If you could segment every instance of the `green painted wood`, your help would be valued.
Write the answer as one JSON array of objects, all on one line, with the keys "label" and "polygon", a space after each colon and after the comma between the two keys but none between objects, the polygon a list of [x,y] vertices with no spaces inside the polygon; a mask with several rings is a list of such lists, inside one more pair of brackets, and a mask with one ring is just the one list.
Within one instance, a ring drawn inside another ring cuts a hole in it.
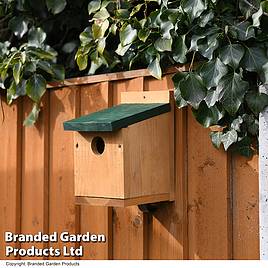
[{"label": "green painted wood", "polygon": [[87,115],[68,121],[64,122],[64,130],[92,132],[108,132],[115,131],[128,126],[136,123],[170,111],[171,108],[169,103],[153,103],[151,104],[123,104],[106,109]]}]

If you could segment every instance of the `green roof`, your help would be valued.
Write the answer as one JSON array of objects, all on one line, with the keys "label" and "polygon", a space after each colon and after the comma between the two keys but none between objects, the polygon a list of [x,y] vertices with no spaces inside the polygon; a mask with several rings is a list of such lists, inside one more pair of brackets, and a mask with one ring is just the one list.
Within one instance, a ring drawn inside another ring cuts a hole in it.
[{"label": "green roof", "polygon": [[80,131],[93,132],[97,131],[104,132],[108,132],[115,131],[128,126],[136,123],[153,117],[161,114],[169,112],[171,108],[169,103],[151,103],[149,104],[122,104],[87,115],[68,121],[64,122],[64,130]]}]

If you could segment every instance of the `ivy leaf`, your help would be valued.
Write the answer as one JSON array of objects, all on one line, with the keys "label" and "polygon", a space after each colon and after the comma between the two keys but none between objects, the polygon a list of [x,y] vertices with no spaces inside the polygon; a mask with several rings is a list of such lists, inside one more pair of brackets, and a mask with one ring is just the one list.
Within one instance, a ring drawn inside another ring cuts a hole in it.
[{"label": "ivy leaf", "polygon": [[103,38],[106,32],[109,27],[109,22],[108,20],[104,20],[100,23],[94,23],[92,26],[92,34],[94,39],[98,39]]},{"label": "ivy leaf", "polygon": [[238,137],[237,132],[235,130],[231,130],[222,135],[221,140],[221,141],[223,144],[225,151],[227,151],[227,150],[231,145],[237,141]]},{"label": "ivy leaf", "polygon": [[223,117],[223,113],[219,111],[219,110],[216,105],[213,106],[209,108],[203,100],[200,104],[198,109],[197,110],[193,110],[193,113],[196,119],[200,124],[206,128],[211,126],[217,124],[219,120]]},{"label": "ivy leaf", "polygon": [[139,30],[138,35],[138,37],[141,41],[146,42],[146,41],[149,36],[151,32],[151,30],[146,28],[142,28],[144,29]]},{"label": "ivy leaf", "polygon": [[219,34],[217,32],[216,34],[208,36],[207,39],[208,40],[202,40],[198,46],[198,50],[201,54],[203,56],[209,59],[210,61],[213,57],[213,54],[216,49],[218,48],[219,44],[218,38]]},{"label": "ivy leaf", "polygon": [[235,69],[238,67],[241,60],[245,52],[244,48],[241,45],[237,44],[231,44],[227,46],[226,46],[220,51],[219,56],[223,63],[232,67]]},{"label": "ivy leaf", "polygon": [[198,109],[200,102],[205,98],[207,91],[206,87],[205,87],[201,78],[198,74],[190,73],[180,82],[179,86],[181,93],[182,98],[185,100],[192,106],[196,109]]},{"label": "ivy leaf", "polygon": [[37,48],[32,47],[28,48],[28,51],[30,55],[33,55],[41,59],[52,60],[54,60],[57,55],[56,53],[50,51],[46,51],[42,49],[38,48]]},{"label": "ivy leaf", "polygon": [[151,75],[156,78],[160,80],[162,77],[162,72],[159,60],[157,57],[156,59],[149,64],[148,69],[149,70]]},{"label": "ivy leaf", "polygon": [[246,123],[247,131],[248,132],[252,135],[254,136],[258,135],[259,129],[259,124],[258,120],[256,120],[255,116],[253,114],[247,115],[249,114],[244,114],[243,117],[244,122]]},{"label": "ivy leaf", "polygon": [[241,62],[241,65],[247,70],[251,72],[257,71],[262,71],[263,66],[268,62],[268,57],[264,48],[258,46],[255,47],[246,47],[246,52]]},{"label": "ivy leaf", "polygon": [[97,20],[102,21],[103,21],[109,18],[110,16],[110,14],[109,13],[105,7],[102,7],[93,17],[93,19],[99,21]]},{"label": "ivy leaf", "polygon": [[22,38],[28,30],[28,25],[29,21],[24,18],[20,16],[16,17],[13,17],[9,22],[9,29],[15,34],[13,35],[20,37],[18,38]]},{"label": "ivy leaf", "polygon": [[16,83],[15,85],[14,80],[10,85],[8,89],[7,87],[7,93],[6,91],[7,95],[7,101],[8,105],[11,105],[14,98],[14,96],[16,92]]},{"label": "ivy leaf", "polygon": [[205,9],[206,11],[206,7],[207,9],[206,1],[200,0],[189,0],[187,1],[183,1],[182,7],[184,11],[188,14],[192,22],[195,18],[196,18],[200,16]]},{"label": "ivy leaf", "polygon": [[36,47],[40,47],[44,42],[46,38],[46,33],[39,27],[37,28],[33,27],[29,30],[28,39],[28,45],[31,46]]},{"label": "ivy leaf", "polygon": [[22,66],[21,62],[20,61],[14,65],[13,68],[13,75],[16,85],[18,85],[20,81],[20,78]]},{"label": "ivy leaf", "polygon": [[259,113],[263,111],[268,105],[268,95],[266,95],[266,94],[253,91],[251,91],[247,93],[245,98],[248,105],[251,111],[257,116],[259,115]]},{"label": "ivy leaf", "polygon": [[95,74],[96,70],[100,68],[103,64],[104,62],[102,58],[98,57],[97,58],[91,59],[91,63],[90,68],[88,72],[89,75],[91,75]]},{"label": "ivy leaf", "polygon": [[234,72],[223,77],[220,81],[218,87],[218,89],[220,93],[220,100],[223,105],[223,106],[227,112],[231,115],[235,115],[235,114],[238,110],[243,100],[245,94],[249,86],[248,82],[242,80],[241,76],[238,74]]},{"label": "ivy leaf", "polygon": [[210,10],[211,11],[209,11],[205,14],[200,17],[199,22],[200,27],[205,27],[209,21],[211,21],[214,17],[214,12]]},{"label": "ivy leaf", "polygon": [[27,126],[26,127],[34,125],[38,118],[40,111],[39,105],[35,103],[33,106],[32,110],[25,120],[24,119],[23,126]]},{"label": "ivy leaf", "polygon": [[211,132],[210,135],[211,140],[213,145],[214,145],[215,148],[219,149],[222,142],[221,139],[222,141],[222,132]]},{"label": "ivy leaf", "polygon": [[139,4],[135,6],[134,7],[132,10],[131,14],[130,12],[130,17],[134,16],[135,14],[139,12],[142,7],[143,7],[144,3],[143,4]]},{"label": "ivy leaf", "polygon": [[[239,8],[241,12],[246,19],[247,19],[252,15],[255,10],[255,8],[256,0],[255,0],[253,4],[251,2],[242,0],[243,1],[239,1]],[[258,1],[260,0],[257,0]]]},{"label": "ivy leaf", "polygon": [[181,35],[183,36],[178,36],[176,37],[174,42],[173,45],[172,54],[173,52],[173,58],[176,62],[181,63],[185,63],[187,61],[186,54],[188,49],[185,43],[185,35]]},{"label": "ivy leaf", "polygon": [[244,21],[230,27],[231,35],[232,33],[233,37],[242,41],[245,41],[253,37],[255,37],[255,33],[254,29],[250,23],[251,22],[245,21]]},{"label": "ivy leaf", "polygon": [[252,15],[253,25],[255,27],[259,27],[260,25],[260,19],[263,14],[262,4],[261,6],[260,4],[260,7],[258,11]]},{"label": "ivy leaf", "polygon": [[34,74],[32,77],[27,80],[26,85],[26,93],[34,102],[38,103],[44,94],[46,90],[46,81],[42,75],[38,74]]},{"label": "ivy leaf", "polygon": [[63,66],[58,64],[54,64],[50,67],[52,67],[53,77],[54,78],[57,80],[60,80],[61,81],[65,79],[65,70]]},{"label": "ivy leaf", "polygon": [[137,30],[133,28],[129,23],[128,25],[122,28],[119,34],[120,38],[120,41],[123,47],[132,43],[137,37]]},{"label": "ivy leaf", "polygon": [[264,84],[268,84],[268,62],[262,66],[262,71],[260,73],[260,77],[262,81]]},{"label": "ivy leaf", "polygon": [[180,108],[184,107],[188,105],[188,103],[182,98],[180,88],[180,83],[187,75],[187,73],[183,72],[177,72],[172,78],[174,84],[175,90],[175,91],[174,95],[177,107]]},{"label": "ivy leaf", "polygon": [[250,137],[246,136],[240,141],[235,144],[233,148],[234,151],[239,153],[244,156],[249,158],[252,157],[253,153],[251,146],[252,141]]},{"label": "ivy leaf", "polygon": [[123,47],[121,43],[120,42],[115,52],[119,55],[122,56],[126,55],[125,54],[131,46],[131,44],[124,46]]},{"label": "ivy leaf", "polygon": [[179,89],[177,89],[176,91],[175,89],[175,94],[174,94],[176,105],[178,108],[182,108],[187,106],[188,105],[187,101],[186,101],[182,98],[181,93]]},{"label": "ivy leaf", "polygon": [[20,96],[24,96],[26,93],[25,89],[26,81],[24,80],[22,80],[17,86],[14,81],[11,84],[9,88],[7,88],[7,101],[8,105],[11,105],[12,101],[16,99]]},{"label": "ivy leaf", "polygon": [[179,85],[182,80],[185,79],[188,74],[187,72],[179,72],[175,74],[172,78],[175,88],[175,89],[179,88]]},{"label": "ivy leaf", "polygon": [[67,3],[66,0],[46,0],[46,4],[49,11],[50,11],[54,14],[57,14],[63,11]]},{"label": "ivy leaf", "polygon": [[170,39],[158,38],[154,44],[154,46],[159,52],[170,51],[172,50],[172,39]]},{"label": "ivy leaf", "polygon": [[201,66],[200,71],[200,75],[202,78],[206,87],[210,88],[212,87],[216,87],[218,84],[221,78],[228,73],[228,69],[226,65],[223,64],[219,58],[217,58],[213,60],[206,63]]},{"label": "ivy leaf", "polygon": [[243,122],[243,118],[240,116],[237,117],[239,118],[234,119],[231,124],[231,128],[237,131],[237,132],[241,132],[241,125]]},{"label": "ivy leaf", "polygon": [[76,61],[80,71],[85,70],[87,68],[88,62],[88,55],[86,54],[79,54],[77,57]]},{"label": "ivy leaf", "polygon": [[215,105],[218,100],[219,102],[219,99],[220,93],[218,88],[215,88],[208,90],[206,98],[204,99],[208,107],[211,107]]},{"label": "ivy leaf", "polygon": [[114,35],[116,35],[117,30],[117,26],[116,23],[113,23],[110,27],[110,32]]},{"label": "ivy leaf", "polygon": [[162,35],[164,39],[171,39],[171,36],[170,31],[175,28],[174,27],[173,23],[169,21],[164,21],[166,22],[162,22],[160,25]]},{"label": "ivy leaf", "polygon": [[101,1],[99,0],[92,0],[94,1],[90,1],[88,5],[88,14],[90,15],[100,9],[101,5]]},{"label": "ivy leaf", "polygon": [[[85,45],[91,42],[92,40],[92,28],[88,27],[86,28],[85,28],[83,32],[79,35],[79,39],[80,39],[82,45]],[[92,26],[93,28],[93,25]]]},{"label": "ivy leaf", "polygon": [[53,71],[50,63],[46,61],[39,60],[37,64],[37,67],[51,75],[53,75]]},{"label": "ivy leaf", "polygon": [[197,51],[199,50],[198,47],[198,42],[203,39],[206,38],[206,35],[193,35],[191,39],[191,44],[189,50],[189,52],[193,51]]},{"label": "ivy leaf", "polygon": [[98,41],[97,50],[102,56],[104,51],[104,50],[106,46],[106,37],[102,37],[104,38],[100,38]]},{"label": "ivy leaf", "polygon": [[115,15],[116,19],[122,20],[127,19],[125,20],[129,19],[130,15],[130,13],[128,9],[118,9],[115,11]]}]

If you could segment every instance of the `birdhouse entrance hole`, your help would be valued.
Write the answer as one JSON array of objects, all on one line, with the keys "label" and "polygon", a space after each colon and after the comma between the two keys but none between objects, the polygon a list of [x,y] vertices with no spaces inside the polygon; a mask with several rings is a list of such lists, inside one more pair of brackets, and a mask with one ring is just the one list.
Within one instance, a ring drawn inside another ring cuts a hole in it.
[{"label": "birdhouse entrance hole", "polygon": [[105,149],[105,143],[103,139],[104,138],[99,137],[99,136],[93,138],[91,144],[91,148],[94,154],[99,155],[103,154],[103,153]]}]

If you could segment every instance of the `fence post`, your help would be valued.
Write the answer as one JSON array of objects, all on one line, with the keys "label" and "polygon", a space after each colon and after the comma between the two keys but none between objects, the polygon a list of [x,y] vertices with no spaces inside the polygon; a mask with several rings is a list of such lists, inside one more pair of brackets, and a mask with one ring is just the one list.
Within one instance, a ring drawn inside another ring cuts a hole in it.
[{"label": "fence post", "polygon": [[[260,260],[268,260],[268,107],[260,114],[259,121],[259,166],[260,170],[259,175],[259,224],[260,246]],[[268,86],[263,86],[260,91],[268,91]]]}]

